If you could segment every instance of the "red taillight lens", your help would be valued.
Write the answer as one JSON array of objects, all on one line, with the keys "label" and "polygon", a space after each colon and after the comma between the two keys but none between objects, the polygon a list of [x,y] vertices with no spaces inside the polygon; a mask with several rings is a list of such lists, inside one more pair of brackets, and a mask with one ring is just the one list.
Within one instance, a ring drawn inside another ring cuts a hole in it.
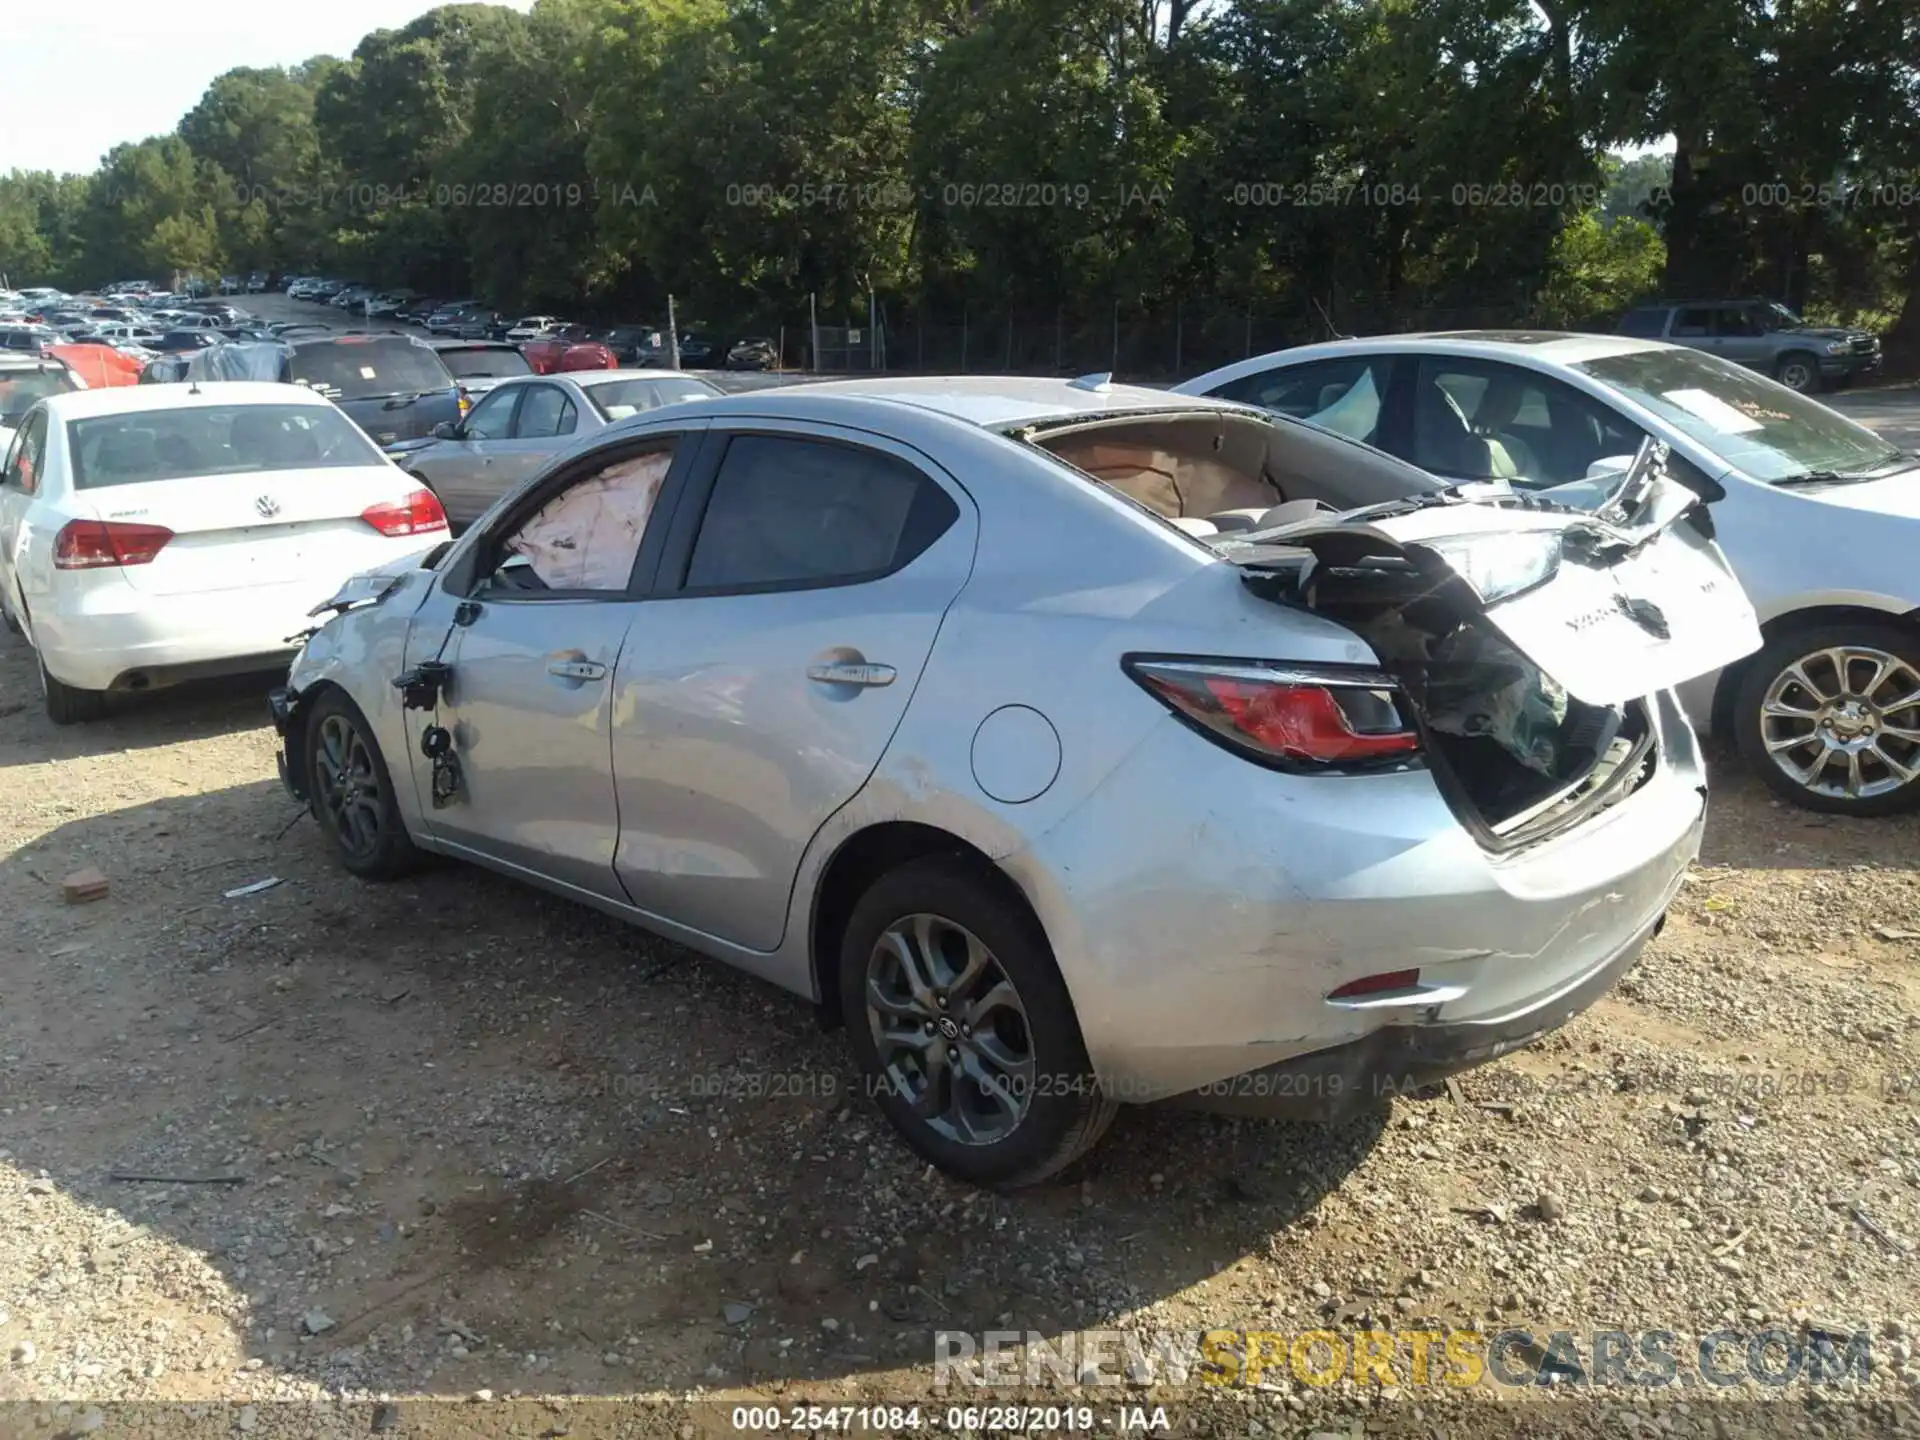
[{"label": "red taillight lens", "polygon": [[1196,727],[1249,757],[1271,764],[1323,767],[1364,766],[1413,757],[1419,750],[1418,734],[1402,715],[1393,682],[1385,676],[1250,662],[1129,658],[1124,666],[1136,680]]},{"label": "red taillight lens", "polygon": [[143,565],[151,562],[175,533],[165,527],[133,523],[74,519],[61,528],[54,540],[54,565],[56,569],[73,570]]},{"label": "red taillight lens", "polygon": [[429,489],[421,488],[410,492],[403,500],[375,505],[362,512],[361,518],[382,534],[391,537],[414,535],[448,528],[447,518],[441,504]]}]

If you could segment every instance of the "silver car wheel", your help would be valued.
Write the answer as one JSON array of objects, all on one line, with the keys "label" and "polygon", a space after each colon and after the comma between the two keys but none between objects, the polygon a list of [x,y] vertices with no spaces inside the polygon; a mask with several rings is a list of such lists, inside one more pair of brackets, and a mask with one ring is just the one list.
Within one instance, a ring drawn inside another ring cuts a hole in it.
[{"label": "silver car wheel", "polygon": [[991,1145],[1008,1137],[1026,1116],[1034,1083],[1034,1051],[1026,1009],[1013,983],[985,945],[967,929],[934,914],[902,916],[880,934],[869,960],[865,991],[868,1023],[890,1091],[908,1102],[916,1116],[944,1138],[966,1145]]},{"label": "silver car wheel", "polygon": [[1808,362],[1801,360],[1789,360],[1782,365],[1779,376],[1780,383],[1792,390],[1804,393],[1812,389],[1814,378],[1814,369]]},{"label": "silver car wheel", "polygon": [[1898,656],[1877,648],[1844,646],[1812,652],[1782,670],[1769,685],[1761,704],[1760,735],[1767,754],[1786,776],[1807,791],[1834,798],[1863,799],[1891,793],[1920,777],[1920,673]]},{"label": "silver car wheel", "polygon": [[322,817],[344,852],[352,859],[365,859],[378,850],[382,836],[382,798],[379,777],[366,741],[345,715],[335,714],[325,717],[318,732],[316,776],[321,790],[317,797]]}]

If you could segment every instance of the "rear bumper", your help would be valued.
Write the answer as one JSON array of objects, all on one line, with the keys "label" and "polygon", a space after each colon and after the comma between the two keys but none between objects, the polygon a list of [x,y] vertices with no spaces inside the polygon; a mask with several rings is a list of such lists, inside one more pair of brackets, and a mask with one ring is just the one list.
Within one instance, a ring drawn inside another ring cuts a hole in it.
[{"label": "rear bumper", "polygon": [[1664,923],[1664,914],[1602,963],[1559,990],[1511,1014],[1485,1020],[1390,1025],[1352,1041],[1222,1080],[1162,1103],[1168,1106],[1250,1117],[1319,1120],[1338,1120],[1420,1089],[1534,1043],[1586,1010],[1623,976]]},{"label": "rear bumper", "polygon": [[156,595],[138,591],[122,580],[113,586],[101,585],[62,599],[51,612],[35,611],[34,641],[51,675],[72,687],[96,691],[149,689],[196,679],[277,669],[284,671],[298,647],[298,636],[317,623],[306,615],[327,588],[310,582],[195,595]]},{"label": "rear bumper", "polygon": [[[1221,1099],[1261,1085],[1225,1083],[1262,1074],[1354,1077],[1363,1098],[1403,1078],[1445,1074],[1494,1058],[1578,1014],[1630,963],[1676,894],[1704,831],[1705,779],[1692,733],[1670,692],[1652,700],[1661,749],[1659,768],[1640,789],[1603,813],[1525,849],[1493,855],[1473,841],[1426,772],[1309,778],[1260,771],[1173,723],[1151,737],[1073,814],[1001,863],[1026,891],[1052,944],[1097,1076],[1111,1098],[1140,1104],[1213,1089]],[[1419,971],[1417,983],[1366,997],[1335,996],[1345,985],[1405,969]]]}]

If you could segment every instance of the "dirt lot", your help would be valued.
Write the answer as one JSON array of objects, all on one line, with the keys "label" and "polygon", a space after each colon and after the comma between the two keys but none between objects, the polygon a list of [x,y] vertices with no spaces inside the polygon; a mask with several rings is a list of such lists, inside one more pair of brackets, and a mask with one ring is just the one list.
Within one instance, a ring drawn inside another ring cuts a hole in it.
[{"label": "dirt lot", "polygon": [[[1459,1096],[1396,1102],[1388,1116],[1335,1130],[1136,1111],[1065,1181],[1013,1199],[974,1193],[926,1171],[846,1092],[852,1075],[840,1044],[787,996],[584,911],[458,867],[375,888],[339,874],[279,789],[255,684],[154,697],[94,727],[56,732],[43,717],[23,646],[0,649],[0,947],[0,1398],[259,1400],[318,1397],[694,1394],[844,1402],[931,1394],[932,1330],[1254,1327],[1386,1324],[1707,1330],[1834,1323],[1875,1336],[1867,1415],[1890,1427],[1920,1386],[1909,1344],[1920,1310],[1920,824],[1830,822],[1778,807],[1724,765],[1705,859],[1663,937],[1615,996],[1547,1044],[1465,1078]],[[1281,1381],[1204,1395],[1223,1434],[1356,1413],[1367,1397]],[[78,909],[61,903],[60,878],[87,863],[111,877],[110,897]],[[462,1405],[444,1433],[470,1433],[483,1406]],[[243,899],[222,892],[271,875],[283,883]],[[1374,1402],[1393,1421],[1417,1413],[1404,1396]],[[122,1173],[236,1183],[126,1182]]]}]

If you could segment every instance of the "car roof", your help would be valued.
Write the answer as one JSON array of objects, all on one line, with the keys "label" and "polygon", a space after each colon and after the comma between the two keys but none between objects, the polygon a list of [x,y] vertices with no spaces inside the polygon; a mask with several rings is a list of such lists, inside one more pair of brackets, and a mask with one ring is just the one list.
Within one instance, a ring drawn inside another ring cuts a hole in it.
[{"label": "car roof", "polygon": [[[587,387],[632,380],[690,379],[703,384],[712,384],[698,377],[668,370],[631,368],[618,368],[554,372],[580,385]],[[569,349],[589,348],[588,345],[570,346]],[[556,378],[553,376],[517,377],[518,378]],[[591,348],[606,348],[594,344]]]},{"label": "car roof", "polygon": [[[1207,397],[1194,397],[1151,388],[1111,384],[1100,390],[1062,379],[1002,376],[915,376],[804,383],[725,394],[700,401],[703,414],[805,417],[825,400],[833,410],[847,400],[877,401],[928,412],[989,430],[1004,430],[1031,423],[1211,409],[1249,413],[1247,407]],[[647,371],[595,372],[603,379],[619,375],[656,377],[667,372]]]},{"label": "car roof", "polygon": [[236,404],[288,404],[330,408],[331,402],[310,388],[289,383],[246,381],[223,381],[141,386],[120,386],[72,392],[48,398],[44,402],[53,418],[64,420]]},{"label": "car roof", "polygon": [[510,342],[480,339],[434,338],[425,342],[437,350],[497,350],[518,352],[518,347]]},{"label": "car roof", "polygon": [[1183,383],[1180,389],[1203,383],[1217,385],[1280,365],[1353,354],[1376,354],[1384,352],[1440,354],[1488,359],[1526,358],[1549,365],[1573,365],[1617,355],[1678,348],[1653,339],[1621,335],[1529,330],[1467,330],[1378,335],[1299,346],[1239,361]]}]

